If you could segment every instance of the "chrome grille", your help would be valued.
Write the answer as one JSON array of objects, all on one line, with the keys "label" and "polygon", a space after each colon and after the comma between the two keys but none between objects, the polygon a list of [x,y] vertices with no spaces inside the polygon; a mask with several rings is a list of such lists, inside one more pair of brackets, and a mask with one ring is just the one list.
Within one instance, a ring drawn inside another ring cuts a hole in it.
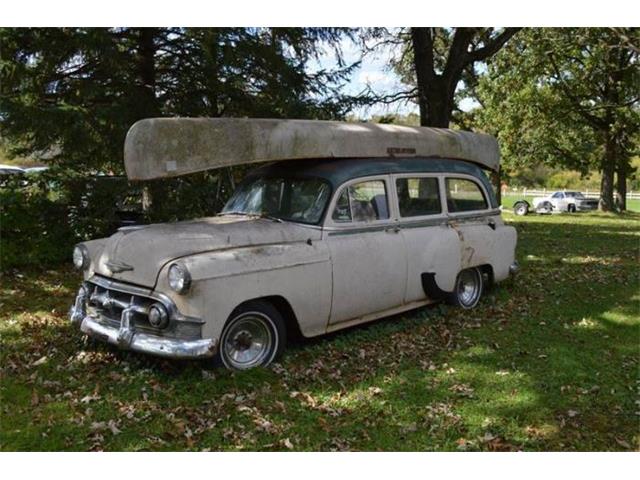
[{"label": "chrome grille", "polygon": [[[127,327],[135,331],[150,333],[161,336],[195,339],[201,338],[201,320],[185,317],[178,312],[175,306],[168,298],[154,294],[149,290],[136,286],[120,283],[101,276],[95,276],[85,282],[87,314],[110,326],[117,328],[122,326],[123,320],[123,312],[127,311],[128,323]],[[166,307],[170,317],[170,323],[166,328],[160,329],[152,326],[148,320],[148,312],[151,305],[158,302],[162,303]]]},{"label": "chrome grille", "polygon": [[144,327],[152,328],[148,321],[148,312],[149,306],[156,301],[143,296],[126,293],[110,289],[87,281],[88,294],[87,297],[88,306],[93,308],[96,313],[112,323],[120,324],[122,314],[123,310],[128,309],[133,313],[132,318],[134,325]]}]

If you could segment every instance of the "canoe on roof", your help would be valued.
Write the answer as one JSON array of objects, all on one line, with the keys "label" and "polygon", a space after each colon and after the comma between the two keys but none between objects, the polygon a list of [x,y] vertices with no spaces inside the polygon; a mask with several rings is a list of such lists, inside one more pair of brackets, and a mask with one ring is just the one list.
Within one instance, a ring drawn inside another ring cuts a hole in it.
[{"label": "canoe on roof", "polygon": [[151,118],[136,122],[127,133],[124,151],[125,169],[130,180],[146,180],[176,176],[223,167],[274,161],[319,158],[344,158],[433,157],[466,160],[495,171],[499,165],[499,151],[496,139],[488,135],[456,130],[368,123],[354,123],[330,121],[226,118]]}]

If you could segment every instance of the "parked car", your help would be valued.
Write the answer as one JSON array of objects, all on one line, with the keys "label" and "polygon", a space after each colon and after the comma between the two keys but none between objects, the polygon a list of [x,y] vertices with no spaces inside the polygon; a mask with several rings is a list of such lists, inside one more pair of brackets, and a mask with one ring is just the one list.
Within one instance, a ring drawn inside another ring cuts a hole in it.
[{"label": "parked car", "polygon": [[[516,231],[503,223],[493,191],[479,165],[497,168],[497,145],[492,137],[445,130],[308,121],[164,119],[134,125],[127,138],[125,161],[130,179],[152,178],[207,168],[281,158],[251,172],[239,186],[218,216],[189,221],[124,228],[111,237],[80,243],[73,252],[74,265],[84,273],[84,280],[70,313],[71,321],[87,334],[125,348],[173,358],[214,358],[227,368],[238,370],[270,364],[282,351],[291,330],[312,337],[444,300],[465,309],[476,307],[487,284],[501,281],[518,271],[515,259]],[[201,148],[210,153],[204,163]],[[180,152],[189,152],[182,163]]]},{"label": "parked car", "polygon": [[10,182],[11,184],[11,179],[18,179],[18,184],[24,183],[20,179],[24,178],[25,172],[23,168],[11,165],[0,164],[0,187],[6,187]]},{"label": "parked car", "polygon": [[37,167],[30,167],[25,169],[25,173],[29,175],[32,174],[39,174],[48,170],[49,170],[49,167],[45,166],[39,166]]},{"label": "parked car", "polygon": [[11,165],[1,164],[0,165],[0,175],[4,176],[7,175],[12,175],[17,174],[21,175],[25,173],[25,171],[23,168]]},{"label": "parked car", "polygon": [[557,191],[543,197],[535,197],[532,202],[533,205],[529,204],[526,200],[519,200],[514,203],[514,213],[517,215],[524,215],[528,214],[532,207],[536,213],[544,213],[563,212],[574,213],[578,211],[583,211],[596,210],[598,207],[598,199],[588,198],[584,196],[581,192],[573,191]]}]

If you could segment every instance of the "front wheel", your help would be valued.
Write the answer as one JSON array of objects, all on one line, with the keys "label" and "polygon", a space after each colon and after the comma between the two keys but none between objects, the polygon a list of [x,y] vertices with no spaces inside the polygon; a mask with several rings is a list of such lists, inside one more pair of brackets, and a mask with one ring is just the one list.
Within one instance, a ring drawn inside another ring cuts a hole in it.
[{"label": "front wheel", "polygon": [[482,274],[478,268],[469,268],[461,271],[457,276],[454,291],[450,294],[449,301],[453,304],[466,309],[474,308],[479,302],[483,289],[483,278]]},{"label": "front wheel", "polygon": [[252,301],[236,309],[225,326],[221,335],[218,355],[220,362],[229,370],[244,370],[256,367],[268,365],[283,352],[286,341],[286,331],[283,319],[279,312],[269,303],[262,301]]}]

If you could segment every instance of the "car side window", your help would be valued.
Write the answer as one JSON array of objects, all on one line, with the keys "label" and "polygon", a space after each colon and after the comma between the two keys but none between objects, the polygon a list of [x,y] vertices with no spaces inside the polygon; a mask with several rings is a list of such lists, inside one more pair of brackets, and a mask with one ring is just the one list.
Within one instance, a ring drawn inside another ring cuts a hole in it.
[{"label": "car side window", "polygon": [[332,217],[333,221],[338,222],[367,222],[389,218],[389,210],[385,182],[381,180],[373,180],[358,183],[343,189],[338,198]]},{"label": "car side window", "polygon": [[345,187],[338,198],[332,217],[335,222],[351,222],[352,220],[349,198],[349,189]]},{"label": "car side window", "polygon": [[487,202],[483,193],[478,184],[468,179],[456,178],[446,178],[446,185],[447,203],[449,212],[461,212],[487,209]]},{"label": "car side window", "polygon": [[398,178],[396,181],[396,186],[398,197],[398,203],[401,217],[412,217],[437,214],[441,213],[442,209],[439,194],[438,183],[438,179],[430,177],[428,178]]},{"label": "car side window", "polygon": [[551,197],[554,198],[563,198],[563,193],[561,192],[557,192]]}]

